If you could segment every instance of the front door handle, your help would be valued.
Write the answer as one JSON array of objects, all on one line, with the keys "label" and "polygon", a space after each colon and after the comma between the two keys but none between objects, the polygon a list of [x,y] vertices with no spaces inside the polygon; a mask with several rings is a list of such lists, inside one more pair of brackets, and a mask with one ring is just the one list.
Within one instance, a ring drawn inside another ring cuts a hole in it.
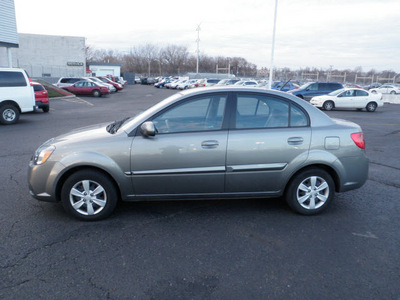
[{"label": "front door handle", "polygon": [[215,140],[206,140],[208,141],[203,141],[201,144],[202,147],[205,148],[215,148],[219,146],[219,142]]},{"label": "front door handle", "polygon": [[289,137],[287,141],[289,145],[301,145],[304,141],[305,140],[301,137]]}]

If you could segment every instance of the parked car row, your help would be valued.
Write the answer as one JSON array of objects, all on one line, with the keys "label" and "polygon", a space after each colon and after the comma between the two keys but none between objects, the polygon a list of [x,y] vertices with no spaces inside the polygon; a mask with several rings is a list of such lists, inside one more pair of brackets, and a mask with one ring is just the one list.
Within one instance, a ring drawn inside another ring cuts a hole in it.
[{"label": "parked car row", "polygon": [[109,94],[113,92],[117,92],[123,90],[123,85],[110,79],[109,77],[105,76],[99,76],[97,77],[61,77],[56,84],[56,86],[66,90],[74,94],[79,95],[92,95],[98,97]]}]

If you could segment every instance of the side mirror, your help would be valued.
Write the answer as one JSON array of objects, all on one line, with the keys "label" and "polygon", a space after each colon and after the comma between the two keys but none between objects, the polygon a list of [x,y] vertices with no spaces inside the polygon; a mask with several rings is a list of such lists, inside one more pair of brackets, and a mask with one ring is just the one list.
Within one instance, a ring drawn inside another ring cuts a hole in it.
[{"label": "side mirror", "polygon": [[144,122],[140,127],[140,131],[141,133],[144,137],[155,136],[156,132],[156,130],[153,122],[151,121],[146,121],[148,122]]},{"label": "side mirror", "polygon": [[336,97],[343,97],[343,94],[340,94]]},{"label": "side mirror", "polygon": [[309,91],[311,89],[308,88],[304,91]]}]

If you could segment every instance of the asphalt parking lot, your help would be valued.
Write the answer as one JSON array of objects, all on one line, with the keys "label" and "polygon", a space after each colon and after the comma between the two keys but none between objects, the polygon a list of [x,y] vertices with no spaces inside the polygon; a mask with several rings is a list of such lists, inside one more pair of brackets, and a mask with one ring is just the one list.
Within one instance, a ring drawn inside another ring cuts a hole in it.
[{"label": "asphalt parking lot", "polygon": [[52,100],[50,113],[39,112],[21,115],[20,122],[12,126],[0,126],[0,205],[0,299],[258,299],[400,299],[400,109],[400,105],[388,104],[373,113],[345,110],[327,112],[330,116],[354,121],[362,126],[365,134],[370,165],[369,181],[360,189],[337,195],[329,209],[320,215],[308,217],[294,214],[281,199],[121,203],[111,217],[103,221],[90,223],[77,221],[66,214],[61,205],[35,201],[29,194],[27,180],[28,163],[35,149],[48,139],[78,127],[121,119],[140,112],[177,91],[160,90],[150,86],[129,86],[124,91],[102,98],[83,97]]}]

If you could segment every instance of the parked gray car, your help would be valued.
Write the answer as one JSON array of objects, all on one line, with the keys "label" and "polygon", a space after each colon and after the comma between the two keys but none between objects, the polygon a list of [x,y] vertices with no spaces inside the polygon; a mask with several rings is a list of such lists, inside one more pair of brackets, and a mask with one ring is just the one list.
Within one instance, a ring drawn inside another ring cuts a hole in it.
[{"label": "parked gray car", "polygon": [[362,130],[359,125],[348,121],[333,119],[301,99],[283,92],[255,88],[237,87],[215,87],[180,92],[168,98],[137,116],[108,124],[103,124],[77,130],[49,140],[37,149],[29,165],[28,177],[31,196],[39,200],[62,203],[66,210],[77,218],[85,220],[98,220],[109,216],[113,211],[119,198],[125,201],[183,199],[263,198],[284,196],[290,207],[296,212],[309,215],[318,213],[325,209],[334,197],[335,192],[343,192],[361,187],[368,177],[368,162]]}]

